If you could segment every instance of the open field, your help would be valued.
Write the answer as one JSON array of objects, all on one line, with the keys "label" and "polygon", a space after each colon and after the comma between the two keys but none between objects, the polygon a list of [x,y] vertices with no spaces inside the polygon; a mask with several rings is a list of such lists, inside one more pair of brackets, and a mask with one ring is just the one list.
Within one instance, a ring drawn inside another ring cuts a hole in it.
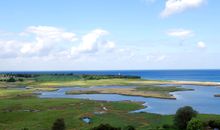
[{"label": "open field", "polygon": [[[94,91],[70,91],[69,94],[90,93],[114,93],[128,95],[137,95],[146,97],[169,98],[174,98],[168,93],[170,92],[187,90],[178,86],[183,84],[204,85],[218,85],[218,83],[196,82],[168,81],[145,80],[134,78],[135,79],[125,78],[97,79],[73,79],[73,77],[63,76],[58,80],[57,76],[41,76],[39,77],[23,78],[23,80],[13,82],[1,81],[0,84],[1,89],[0,90],[0,130],[20,130],[27,127],[30,130],[47,130],[51,128],[53,122],[58,118],[64,118],[68,130],[87,130],[102,123],[107,123],[114,126],[123,127],[129,125],[135,126],[139,130],[155,130],[156,127],[166,124],[172,124],[173,120],[173,115],[162,115],[147,113],[129,113],[130,111],[140,109],[144,107],[141,103],[129,102],[130,101],[122,102],[112,102],[94,101],[75,99],[40,99],[32,92],[41,91],[52,91],[57,90],[58,87],[74,87],[78,86],[83,87],[116,85],[117,86],[135,86],[135,88],[128,88],[130,87],[112,89],[108,88],[103,89],[99,88]],[[197,117],[202,120],[220,119],[220,115],[200,115]],[[80,119],[84,117],[90,117],[93,123],[87,124]],[[165,87],[157,86],[164,84],[172,84],[171,86]]]},{"label": "open field", "polygon": [[177,91],[181,91],[192,90],[190,89],[180,88],[177,86],[166,87],[162,87],[154,85],[147,85],[149,86],[145,86],[134,88],[101,88],[90,90],[80,90],[68,91],[67,94],[117,94],[133,96],[151,97],[158,98],[171,99],[175,99],[175,97],[174,96],[170,94],[170,92]]},{"label": "open field", "polygon": [[[32,97],[33,98],[18,98],[4,99],[0,100],[0,117],[5,117],[0,119],[0,130],[20,130],[23,128],[28,128],[31,130],[46,130],[50,129],[52,124],[55,119],[60,118],[64,118],[67,126],[67,130],[87,130],[92,127],[99,125],[101,123],[108,123],[114,126],[118,126],[122,127],[127,125],[131,125],[135,126],[139,130],[144,130],[161,126],[164,124],[172,124],[173,116],[171,115],[164,116],[155,114],[145,113],[127,113],[130,111],[142,108],[143,107],[141,104],[132,102],[101,102],[84,100],[72,99],[40,99]],[[199,118],[203,120],[216,119],[220,119],[220,116],[214,115],[199,115],[198,119]],[[81,119],[83,117],[89,117],[92,119],[92,123],[88,124],[84,123]],[[95,112],[99,112],[102,114],[95,114]]]},{"label": "open field", "polygon": [[[55,90],[59,87],[80,87],[103,86],[134,86],[137,88],[132,88],[102,89],[98,89],[91,91],[72,91],[67,94],[74,94],[93,93],[114,94],[118,94],[136,96],[151,97],[160,98],[164,98],[175,99],[169,92],[189,90],[188,89],[180,88],[179,85],[200,85],[211,86],[209,85],[218,86],[220,83],[210,82],[204,82],[182,81],[174,81],[152,80],[144,80],[139,77],[134,76],[108,75],[84,75],[64,74],[60,74],[62,75],[56,74],[28,75],[22,74],[24,75],[15,75],[11,74],[5,75],[1,74],[0,88],[10,88],[23,87],[28,88],[28,93],[39,91],[51,91]],[[2,89],[0,93],[0,97],[5,96],[9,96],[13,93],[11,89],[11,91]],[[164,84],[170,84],[170,87],[161,87],[159,86]],[[13,78],[16,80],[13,82],[8,82],[9,78]]]},{"label": "open field", "polygon": [[[6,82],[10,76],[5,77],[1,75],[0,76],[0,87],[4,88],[5,87],[27,86],[32,87],[39,87],[37,88],[46,87],[62,87],[69,86],[67,87],[76,86],[84,87],[97,86],[117,85],[124,86],[140,86],[164,84],[183,85],[192,85],[213,86],[220,86],[220,83],[216,82],[207,82],[187,81],[177,81],[157,80],[145,80],[138,78],[140,77],[118,76],[120,77],[109,75],[111,76],[105,75],[101,76],[93,75],[84,75],[86,76],[80,75],[50,75],[46,74],[48,75],[31,75],[28,77],[17,77],[15,76],[16,81],[14,82]],[[18,79],[23,79],[21,80]]]}]

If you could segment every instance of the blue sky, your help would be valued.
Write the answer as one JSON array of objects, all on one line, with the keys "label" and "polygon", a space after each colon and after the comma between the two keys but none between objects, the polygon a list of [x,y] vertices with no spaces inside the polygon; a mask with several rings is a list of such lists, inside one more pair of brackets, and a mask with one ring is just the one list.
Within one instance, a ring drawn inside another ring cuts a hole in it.
[{"label": "blue sky", "polygon": [[220,1],[206,0],[110,0],[22,0],[16,1],[12,0],[0,1],[0,70],[4,71],[17,70],[104,70],[127,69],[220,69],[220,43],[219,31],[220,29],[220,8],[217,6],[220,5]]}]

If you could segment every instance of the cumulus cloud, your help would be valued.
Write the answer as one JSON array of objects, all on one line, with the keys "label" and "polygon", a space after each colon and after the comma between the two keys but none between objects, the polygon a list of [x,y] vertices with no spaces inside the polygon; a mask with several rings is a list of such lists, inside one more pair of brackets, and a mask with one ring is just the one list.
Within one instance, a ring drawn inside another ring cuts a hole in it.
[{"label": "cumulus cloud", "polygon": [[201,41],[197,43],[197,47],[201,49],[202,49],[206,48],[206,44],[202,41]]},{"label": "cumulus cloud", "polygon": [[50,26],[31,26],[26,29],[27,34],[28,33],[31,33],[36,34],[36,39],[39,40],[43,39],[45,41],[50,40],[57,41],[66,40],[73,41],[77,40],[76,36],[75,34],[71,32],[67,32],[60,28],[58,28]]},{"label": "cumulus cloud", "polygon": [[100,52],[107,52],[115,48],[115,44],[113,41],[107,40],[105,36],[109,34],[109,32],[105,30],[101,29],[96,29],[84,35],[80,36],[76,36],[76,34],[72,32],[66,31],[64,29],[55,27],[47,26],[30,26],[21,33],[17,34],[16,38],[12,37],[11,40],[4,40],[0,38],[0,58],[18,58],[16,57],[23,58],[28,57],[43,58],[41,57],[48,58],[74,58],[79,57],[83,55],[90,54],[94,54]]},{"label": "cumulus cloud", "polygon": [[200,6],[205,0],[167,0],[165,4],[165,9],[161,12],[161,16],[163,17],[167,17],[174,14],[179,13],[186,10],[190,8],[195,8]]},{"label": "cumulus cloud", "polygon": [[96,53],[103,50],[113,49],[115,47],[115,43],[111,41],[105,41],[101,39],[104,36],[110,34],[106,31],[101,29],[96,29],[82,37],[82,42],[77,46],[73,46],[71,49],[71,55],[74,56],[79,56],[80,54],[91,53]]},{"label": "cumulus cloud", "polygon": [[174,30],[170,30],[166,32],[167,34],[167,35],[180,38],[184,38],[189,37],[194,35],[192,31],[191,30],[181,29],[172,29]]}]

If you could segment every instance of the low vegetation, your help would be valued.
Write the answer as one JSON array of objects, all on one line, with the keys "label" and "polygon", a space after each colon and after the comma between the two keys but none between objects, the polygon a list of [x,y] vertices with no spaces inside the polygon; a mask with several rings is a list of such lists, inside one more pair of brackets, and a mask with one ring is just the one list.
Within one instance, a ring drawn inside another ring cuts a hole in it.
[{"label": "low vegetation", "polygon": [[[129,113],[131,111],[143,108],[142,104],[128,101],[122,102],[114,102],[94,101],[75,99],[40,99],[32,92],[39,91],[53,91],[57,89],[57,87],[64,86],[79,86],[83,87],[112,85],[131,86],[136,86],[136,88],[125,88],[114,90],[115,89],[104,90],[109,92],[121,94],[126,94],[136,93],[153,94],[159,97],[171,96],[168,92],[179,91],[187,90],[178,86],[182,84],[199,84],[196,82],[189,82],[165,81],[143,80],[138,77],[116,76],[79,75],[67,74],[63,75],[57,74],[50,75],[36,74],[0,74],[0,130],[72,130],[76,129],[83,130],[97,130],[105,128],[111,129],[130,130],[177,130],[181,128],[181,130],[191,130],[199,128],[205,129],[210,128],[208,129],[220,128],[220,115],[197,114],[192,108],[188,107],[180,108],[175,115],[161,115],[149,113]],[[89,117],[91,119],[91,123],[86,123],[81,120],[85,117]],[[161,87],[160,84],[177,84],[169,87]],[[96,91],[88,91],[88,93],[96,93]],[[108,93],[101,89],[99,92]]]},{"label": "low vegetation", "polygon": [[[54,122],[58,119],[63,118],[65,122],[65,126],[66,130],[78,129],[83,130],[88,130],[98,126],[101,124],[108,124],[116,128],[124,129],[128,126],[133,126],[137,130],[151,130],[162,129],[168,128],[172,130],[177,130],[173,128],[173,123],[174,115],[162,115],[147,113],[129,113],[130,111],[140,109],[144,107],[140,103],[130,102],[103,102],[93,101],[74,99],[40,99],[32,97],[27,98],[17,97],[15,98],[5,98],[0,100],[0,117],[5,117],[0,119],[0,130],[21,130],[25,129],[30,130],[50,130],[54,126]],[[195,118],[207,123],[209,120],[213,121],[209,123],[212,127],[216,127],[220,124],[216,121],[220,119],[220,115],[199,115]],[[91,118],[91,123],[87,124],[81,120],[83,117],[87,117]],[[107,109],[103,109],[104,106]],[[56,123],[59,124],[64,124],[62,123]]]},{"label": "low vegetation", "polygon": [[170,94],[170,92],[179,91],[183,91],[190,90],[192,89],[188,89],[182,88],[178,86],[161,87],[157,85],[147,85],[145,86],[133,88],[114,88],[99,88],[84,90],[77,90],[65,92],[68,94],[117,94],[126,95],[135,96],[152,97],[158,98],[171,99],[175,99],[175,97],[172,97],[174,96]]}]

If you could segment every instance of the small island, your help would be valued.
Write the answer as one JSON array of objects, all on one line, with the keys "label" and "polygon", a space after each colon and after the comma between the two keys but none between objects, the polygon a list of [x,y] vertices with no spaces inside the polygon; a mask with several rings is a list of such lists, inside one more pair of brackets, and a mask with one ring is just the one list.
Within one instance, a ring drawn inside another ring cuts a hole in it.
[{"label": "small island", "polygon": [[216,94],[213,96],[217,97],[220,97],[220,94]]}]

